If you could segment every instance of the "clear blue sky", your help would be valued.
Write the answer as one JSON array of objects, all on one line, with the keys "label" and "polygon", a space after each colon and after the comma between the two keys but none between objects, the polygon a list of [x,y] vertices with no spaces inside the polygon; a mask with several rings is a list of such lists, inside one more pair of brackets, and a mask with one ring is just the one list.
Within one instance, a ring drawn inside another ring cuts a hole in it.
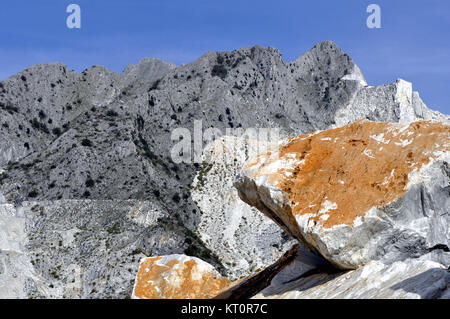
[{"label": "clear blue sky", "polygon": [[[103,65],[119,73],[128,63],[137,63],[142,57],[157,57],[177,64],[188,63],[196,59],[207,51],[231,50],[256,44],[277,47],[285,60],[293,60],[318,42],[325,40],[333,40],[352,57],[362,70],[369,84],[374,85],[392,82],[399,77],[411,82],[429,107],[450,115],[450,0],[341,0],[250,1],[220,0],[165,0],[161,1],[147,0],[32,0],[2,0],[0,8],[0,81],[36,63],[60,61],[79,71],[94,65]],[[66,7],[71,3],[80,4],[82,11],[82,28],[78,30],[66,28]],[[380,4],[382,11],[382,29],[368,29],[366,25],[366,7],[372,3]]]}]

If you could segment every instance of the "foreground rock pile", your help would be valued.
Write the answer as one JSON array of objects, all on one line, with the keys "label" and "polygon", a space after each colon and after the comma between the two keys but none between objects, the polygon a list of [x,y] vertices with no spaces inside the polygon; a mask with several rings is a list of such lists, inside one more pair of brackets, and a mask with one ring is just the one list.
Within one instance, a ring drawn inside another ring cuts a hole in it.
[{"label": "foreground rock pile", "polygon": [[[448,165],[450,153],[450,125],[440,122],[423,121],[406,124],[378,123],[362,120],[343,127],[309,134],[290,139],[277,148],[249,159],[237,176],[234,184],[242,200],[260,210],[300,242],[301,246],[295,246],[274,264],[249,277],[233,283],[218,294],[218,298],[449,298],[450,273],[448,269],[450,262],[449,242],[450,236],[450,170]],[[204,298],[204,292],[198,291],[193,297]],[[137,275],[137,287],[143,280]]]}]

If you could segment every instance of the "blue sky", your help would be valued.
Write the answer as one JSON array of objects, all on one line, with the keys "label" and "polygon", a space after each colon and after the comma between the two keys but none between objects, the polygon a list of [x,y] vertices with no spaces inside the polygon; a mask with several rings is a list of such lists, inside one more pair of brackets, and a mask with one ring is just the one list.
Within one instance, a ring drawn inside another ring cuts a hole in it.
[{"label": "blue sky", "polygon": [[[178,64],[189,63],[208,51],[231,50],[256,44],[278,48],[286,61],[293,60],[319,42],[325,40],[333,40],[352,57],[362,70],[370,86],[393,82],[397,77],[413,82],[414,90],[419,91],[422,98],[429,107],[450,114],[450,20],[450,1],[446,0],[344,0],[249,1],[151,0],[68,0],[2,0],[0,11],[0,81],[36,63],[60,61],[79,71],[94,65],[103,65],[119,73],[127,64],[136,63],[143,57],[155,57]],[[78,30],[66,28],[66,8],[71,2],[80,5],[82,12],[82,28]],[[382,29],[368,29],[366,25],[366,7],[373,2],[381,6]]]}]

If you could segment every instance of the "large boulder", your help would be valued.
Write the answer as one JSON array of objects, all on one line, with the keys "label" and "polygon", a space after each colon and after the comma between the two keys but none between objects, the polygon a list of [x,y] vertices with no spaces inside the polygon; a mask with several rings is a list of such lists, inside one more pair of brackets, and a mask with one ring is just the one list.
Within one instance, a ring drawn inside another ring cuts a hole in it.
[{"label": "large boulder", "polygon": [[388,263],[426,255],[431,259],[446,265],[450,263],[449,249],[450,229],[450,171],[448,163],[450,159],[450,125],[439,122],[422,121],[404,125],[372,122],[363,120],[340,128],[308,134],[291,139],[276,151],[264,153],[249,160],[237,177],[235,183],[242,200],[263,212],[312,251],[319,253],[335,265],[344,269],[355,269],[376,259]]},{"label": "large boulder", "polygon": [[170,255],[164,256],[149,257],[142,259],[136,279],[132,297],[136,299],[202,299],[211,298],[215,296],[223,289],[229,285],[230,281],[220,276],[213,266],[197,258],[184,255]]}]

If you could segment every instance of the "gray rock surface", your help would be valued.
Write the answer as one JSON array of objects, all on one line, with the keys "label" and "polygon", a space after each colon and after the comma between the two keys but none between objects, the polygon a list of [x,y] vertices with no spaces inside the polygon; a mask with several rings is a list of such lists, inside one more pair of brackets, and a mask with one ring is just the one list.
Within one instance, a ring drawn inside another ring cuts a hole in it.
[{"label": "gray rock surface", "polygon": [[418,92],[413,91],[412,84],[399,78],[395,83],[373,87],[367,86],[361,89],[352,97],[351,102],[337,111],[335,115],[336,126],[338,127],[365,118],[373,121],[377,121],[399,123],[407,123],[419,120],[436,120],[446,122],[450,122],[450,116],[439,113],[428,109],[421,99]]},{"label": "gray rock surface", "polygon": [[183,253],[187,248],[201,250],[203,245],[183,227],[172,220],[165,209],[149,201],[126,200],[121,201],[105,200],[62,200],[54,201],[23,202],[23,206],[16,208],[10,204],[0,205],[0,293],[3,298],[130,298],[140,258],[153,255],[175,253]]},{"label": "gray rock surface", "polygon": [[217,299],[241,299],[245,298],[260,299],[450,299],[450,271],[441,264],[421,258],[398,261],[389,265],[379,261],[373,261],[356,270],[344,271],[329,267],[324,260],[307,252],[299,246],[295,246],[275,263],[262,271],[240,282],[236,283],[218,295]]},{"label": "gray rock surface", "polygon": [[217,140],[205,149],[202,168],[195,178],[192,184],[191,194],[192,198],[200,210],[201,214],[197,230],[200,238],[208,248],[215,252],[222,263],[230,271],[229,278],[233,280],[244,277],[258,269],[264,268],[278,258],[295,243],[295,239],[289,236],[271,220],[252,207],[240,200],[236,189],[232,186],[235,177],[250,154],[257,154],[262,149],[270,149],[270,144],[255,140],[227,136]]},{"label": "gray rock surface", "polygon": [[[50,210],[56,212],[42,229],[41,238],[53,238],[53,227],[61,227],[60,218],[72,218],[81,223],[90,219],[81,210],[67,204],[60,210],[62,203],[89,203],[90,210],[98,219],[106,213],[100,203],[106,200],[115,201],[120,208],[122,201],[149,202],[167,215],[154,236],[144,232],[150,238],[157,238],[167,229],[175,228],[181,245],[146,252],[154,254],[186,253],[204,259],[232,278],[250,274],[252,267],[267,266],[281,256],[281,248],[287,240],[287,235],[275,229],[273,225],[263,220],[244,237],[244,231],[233,233],[235,247],[251,242],[256,244],[256,248],[245,248],[236,260],[230,261],[231,251],[223,250],[223,238],[206,244],[199,239],[213,229],[217,220],[228,220],[230,212],[236,212],[235,207],[242,207],[242,216],[255,216],[251,208],[237,204],[233,196],[223,198],[223,209],[213,210],[216,206],[206,206],[207,192],[191,193],[193,182],[204,168],[201,163],[174,163],[169,155],[173,144],[170,140],[172,130],[183,126],[193,132],[193,120],[202,120],[203,128],[214,127],[225,133],[227,128],[244,130],[252,127],[279,128],[281,137],[296,135],[347,123],[358,118],[397,121],[427,118],[446,119],[442,114],[428,110],[410,86],[401,82],[375,88],[367,87],[362,73],[349,56],[329,40],[318,44],[293,62],[284,62],[276,49],[257,46],[228,52],[209,52],[190,64],[178,66],[155,59],[143,59],[136,65],[130,65],[120,75],[97,65],[78,74],[60,63],[35,65],[0,83],[0,203],[14,204],[17,209],[28,202],[42,202]],[[63,288],[67,273],[52,279],[42,270],[51,267],[53,259],[64,260],[68,252],[58,250],[42,259],[37,267],[28,263],[37,251],[47,249],[36,242],[33,246],[21,244],[23,276],[16,276],[17,296],[65,296],[62,288],[45,291],[30,284],[26,274],[36,271],[44,283]],[[77,265],[96,274],[104,271],[111,277],[121,278],[120,284],[128,280],[127,270],[100,269],[88,249],[79,249],[76,254],[86,263]],[[129,284],[113,290],[111,282],[91,293],[89,284],[72,296],[121,297],[131,293]],[[223,172],[224,181],[216,185],[232,195],[230,178],[235,172],[234,165]],[[1,251],[6,273],[15,272],[11,257],[6,249]],[[270,232],[273,239],[279,238],[279,243],[263,242],[253,235]],[[31,225],[39,222],[38,216],[30,214],[26,222]],[[30,234],[26,232],[17,241],[29,241]],[[221,214],[216,218],[205,219],[201,211],[208,215]],[[391,92],[406,92],[406,101],[400,93],[394,98]],[[120,264],[119,255],[109,262]],[[243,222],[244,229],[250,229],[250,224]],[[214,256],[222,253],[223,261]],[[267,253],[266,246],[279,245],[271,248]],[[251,258],[258,261],[250,265]]]},{"label": "gray rock surface", "polygon": [[426,260],[407,260],[396,262],[390,265],[386,265],[381,262],[373,261],[365,266],[350,272],[330,274],[324,272],[311,275],[276,286],[270,286],[256,295],[253,299],[263,299],[267,298],[274,299],[449,299],[450,285],[450,272],[438,263]]}]

